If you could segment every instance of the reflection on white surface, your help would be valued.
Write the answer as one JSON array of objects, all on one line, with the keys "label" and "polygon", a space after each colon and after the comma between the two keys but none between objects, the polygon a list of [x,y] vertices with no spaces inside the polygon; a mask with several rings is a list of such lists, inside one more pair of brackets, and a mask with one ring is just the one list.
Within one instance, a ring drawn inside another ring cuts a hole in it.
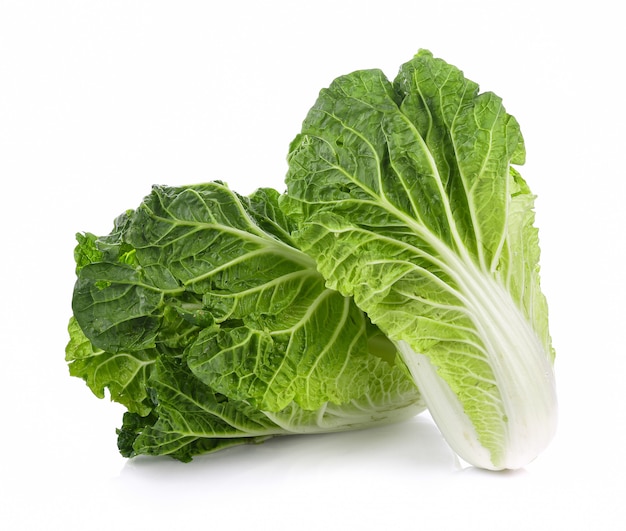
[{"label": "reflection on white surface", "polygon": [[399,471],[406,473],[408,468],[418,475],[436,472],[447,474],[460,467],[458,460],[442,438],[435,425],[426,413],[413,419],[396,424],[349,432],[278,437],[257,445],[245,445],[194,458],[191,463],[182,463],[166,457],[156,458],[141,456],[127,461],[121,472],[119,480],[125,485],[137,482],[151,481],[171,483],[192,481],[209,485],[215,481],[231,483],[233,478],[274,482],[290,481],[297,477],[326,475],[338,479],[345,471],[353,475],[355,470],[363,469],[363,475],[392,474]]}]

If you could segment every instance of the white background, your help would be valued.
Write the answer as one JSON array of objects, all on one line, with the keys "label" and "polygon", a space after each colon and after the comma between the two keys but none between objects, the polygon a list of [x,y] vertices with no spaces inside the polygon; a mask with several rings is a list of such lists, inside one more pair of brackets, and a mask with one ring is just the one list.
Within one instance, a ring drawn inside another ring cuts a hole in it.
[{"label": "white background", "polygon": [[[445,530],[626,529],[626,467],[624,463],[626,403],[624,182],[625,96],[623,18],[615,1],[328,1],[234,2],[0,1],[0,340],[0,527],[5,530],[144,529],[396,529]],[[186,184],[222,178],[245,194],[262,184],[282,189],[287,147],[320,90],[337,76],[361,68],[381,67],[389,77],[420,48],[428,48],[501,97],[523,127],[528,154],[523,174],[538,197],[536,206],[542,246],[542,280],[550,305],[560,403],[560,427],[552,446],[523,471],[491,474],[466,467],[455,459],[426,415],[403,424],[363,432],[275,440],[256,447],[240,447],[183,464],[167,459],[125,460],[117,454],[115,430],[121,419],[121,407],[93,397],[81,380],[70,378],[63,358],[72,287],[74,234],[79,231],[108,233],[115,215],[137,206],[152,184]]]}]

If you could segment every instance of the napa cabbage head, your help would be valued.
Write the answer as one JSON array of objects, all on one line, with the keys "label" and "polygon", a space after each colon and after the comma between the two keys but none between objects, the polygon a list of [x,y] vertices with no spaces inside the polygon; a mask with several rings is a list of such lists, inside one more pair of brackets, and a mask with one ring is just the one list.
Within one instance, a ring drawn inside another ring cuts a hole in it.
[{"label": "napa cabbage head", "polygon": [[424,409],[420,394],[391,342],[350,299],[326,287],[324,278],[317,272],[315,261],[295,247],[289,234],[295,229],[278,207],[278,192],[263,188],[248,197],[238,195],[221,181],[181,187],[156,186],[137,208],[120,215],[109,235],[79,234],[76,252],[76,280],[67,357],[71,375],[82,378],[98,397],[109,396],[127,408],[117,437],[122,455],[167,455],[186,461],[197,455],[281,435],[327,432],[361,428],[411,417]]},{"label": "napa cabbage head", "polygon": [[477,84],[465,78],[460,70],[422,50],[412,60],[403,65],[393,83],[379,70],[360,71],[338,78],[320,94],[290,148],[286,195],[281,200],[282,209],[297,221],[298,228],[292,235],[298,246],[314,258],[329,287],[349,296],[396,345],[419,387],[438,426],[455,451],[470,464],[489,469],[520,468],[545,448],[555,432],[557,405],[546,301],[540,289],[538,232],[534,226],[533,195],[516,167],[524,163],[525,147],[517,120],[505,111],[501,99],[491,92],[480,93]]}]

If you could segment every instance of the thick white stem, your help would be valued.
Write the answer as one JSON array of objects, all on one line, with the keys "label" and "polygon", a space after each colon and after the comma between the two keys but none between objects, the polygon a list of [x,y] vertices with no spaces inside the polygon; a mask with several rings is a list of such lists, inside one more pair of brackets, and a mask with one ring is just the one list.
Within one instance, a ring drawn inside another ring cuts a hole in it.
[{"label": "thick white stem", "polygon": [[[523,467],[535,458],[548,444],[554,435],[557,419],[557,405],[554,374],[549,355],[529,324],[503,287],[494,279],[472,265],[464,264],[460,287],[465,297],[470,316],[484,347],[486,362],[491,369],[500,397],[503,415],[492,423],[500,427],[498,447],[486,448],[481,441],[485,439],[469,417],[458,397],[441,377],[426,353],[415,352],[404,340],[396,343],[420,390],[434,419],[451,447],[468,463],[487,469],[513,469]],[[454,382],[458,386],[464,382]]]}]

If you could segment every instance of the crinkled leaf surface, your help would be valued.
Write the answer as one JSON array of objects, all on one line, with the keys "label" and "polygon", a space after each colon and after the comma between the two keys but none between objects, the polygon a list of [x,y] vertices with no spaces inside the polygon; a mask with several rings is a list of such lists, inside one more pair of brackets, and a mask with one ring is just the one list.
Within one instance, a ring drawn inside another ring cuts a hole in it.
[{"label": "crinkled leaf surface", "polygon": [[[80,235],[77,251],[77,279],[73,300],[74,319],[67,353],[71,374],[82,377],[99,397],[108,386],[112,398],[130,407],[120,434],[120,447],[125,455],[165,453],[181,459],[269,435],[361,426],[419,412],[422,407],[417,389],[397,357],[395,348],[350,299],[325,287],[325,280],[316,270],[315,261],[294,247],[290,234],[295,227],[278,207],[278,193],[264,188],[249,197],[241,197],[219,182],[176,188],[157,186],[135,211],[129,211],[118,218],[110,236]],[[297,424],[316,421],[315,426]]]},{"label": "crinkled leaf surface", "polygon": [[[423,51],[403,66],[392,84],[380,70],[359,71],[336,79],[320,96],[303,123],[302,133],[292,142],[289,155],[288,191],[280,206],[298,222],[298,229],[293,235],[298,245],[315,258],[328,286],[350,296],[400,348],[442,430],[458,451],[470,433],[482,455],[473,460],[471,450],[466,458],[489,468],[517,467],[553,435],[555,401],[546,303],[539,287],[539,250],[533,211],[533,196],[513,164],[524,163],[524,145],[517,121],[506,112],[499,97],[491,93],[479,93],[479,85],[465,78],[461,71]],[[450,410],[464,421],[449,426]]]},{"label": "crinkled leaf surface", "polygon": [[154,413],[147,417],[126,413],[122,427],[118,432],[118,445],[123,455],[130,457],[137,455],[169,455],[183,461],[191,460],[195,455],[213,452],[236,445],[264,442],[267,438],[280,435],[330,432],[356,429],[408,418],[421,410],[421,405],[417,403],[415,385],[400,371],[390,371],[387,362],[372,356],[363,361],[372,375],[367,393],[342,404],[327,403],[315,410],[306,410],[292,402],[278,412],[262,411],[246,402],[233,399],[216,392],[189,372],[183,361],[164,357],[159,358],[150,385],[158,400]]},{"label": "crinkled leaf surface", "polygon": [[120,403],[127,407],[130,412],[146,415],[153,409],[146,386],[158,353],[153,349],[139,350],[112,353],[95,348],[91,342],[85,336],[73,317],[69,324],[70,341],[66,349],[66,361],[70,362],[70,375],[83,378],[94,394],[100,398],[105,397],[105,387],[109,390],[112,400]]}]

